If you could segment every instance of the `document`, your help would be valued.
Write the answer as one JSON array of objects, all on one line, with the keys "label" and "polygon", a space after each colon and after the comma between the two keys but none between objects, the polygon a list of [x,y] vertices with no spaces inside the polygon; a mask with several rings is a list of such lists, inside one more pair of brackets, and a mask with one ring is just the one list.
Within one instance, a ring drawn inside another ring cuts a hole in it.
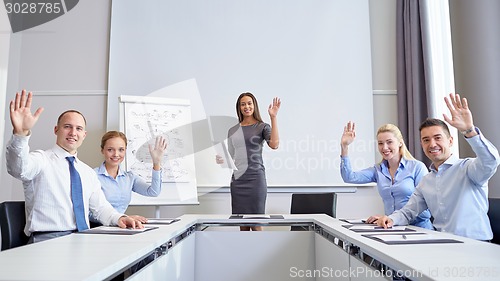
[{"label": "document", "polygon": [[240,215],[232,215],[228,218],[231,219],[284,219],[283,215],[276,215],[258,214],[244,214]]},{"label": "document", "polygon": [[180,219],[172,218],[150,218],[146,219],[148,220],[146,224],[171,224],[175,222],[180,221]]},{"label": "document", "polygon": [[363,236],[382,242],[386,244],[417,244],[438,243],[462,243],[462,241],[446,238],[440,237],[439,235],[435,235],[423,233],[410,233],[408,234],[381,234],[363,235]]},{"label": "document", "polygon": [[371,224],[365,225],[360,225],[356,224],[358,225],[347,225],[343,226],[355,232],[407,232],[414,232],[415,230],[408,228],[405,226],[394,226],[386,229],[382,227],[375,225]]},{"label": "document", "polygon": [[369,235],[373,238],[376,238],[385,242],[400,242],[417,241],[427,239],[432,239],[432,236],[425,236],[425,234],[419,233],[415,233],[415,235],[398,234],[384,235]]},{"label": "document", "polygon": [[221,142],[214,142],[214,146],[217,154],[223,158],[224,162],[224,163],[220,165],[224,168],[228,168],[234,170],[238,170],[234,163],[234,161],[230,155],[228,150],[227,147],[227,139]]},{"label": "document", "polygon": [[127,235],[131,235],[144,232],[147,231],[158,228],[159,227],[149,226],[145,226],[145,227],[141,229],[137,228],[136,229],[128,228],[121,228],[117,226],[98,226],[100,227],[91,228],[84,231],[78,233],[89,234],[112,234]]},{"label": "document", "polygon": [[259,219],[263,218],[266,219],[270,219],[271,217],[271,215],[242,215],[242,218],[245,219]]},{"label": "document", "polygon": [[339,220],[352,224],[366,224],[366,220],[364,219],[339,219]]}]

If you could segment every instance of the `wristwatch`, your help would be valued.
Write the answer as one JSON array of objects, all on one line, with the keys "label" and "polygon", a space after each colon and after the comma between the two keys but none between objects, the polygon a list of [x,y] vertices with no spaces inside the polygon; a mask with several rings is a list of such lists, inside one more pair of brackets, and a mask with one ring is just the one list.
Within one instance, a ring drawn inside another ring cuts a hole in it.
[{"label": "wristwatch", "polygon": [[461,134],[464,135],[465,135],[473,131],[474,131],[475,127],[472,127],[464,131],[460,131]]}]

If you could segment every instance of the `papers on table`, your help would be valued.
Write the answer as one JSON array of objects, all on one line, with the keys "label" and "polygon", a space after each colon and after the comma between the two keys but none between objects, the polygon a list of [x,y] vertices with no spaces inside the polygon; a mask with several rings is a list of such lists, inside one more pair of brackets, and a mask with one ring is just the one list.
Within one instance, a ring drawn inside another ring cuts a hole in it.
[{"label": "papers on table", "polygon": [[89,234],[114,234],[127,235],[131,235],[144,232],[150,230],[158,228],[159,227],[149,226],[145,226],[145,227],[141,229],[137,228],[136,229],[128,228],[121,228],[117,226],[98,226],[100,227],[91,228],[84,231],[78,233]]},{"label": "papers on table", "polygon": [[231,219],[283,219],[285,218],[281,215],[277,215],[259,214],[242,214],[240,215],[232,215],[228,218]]},{"label": "papers on table", "polygon": [[378,234],[362,235],[365,237],[373,239],[382,242],[386,244],[417,244],[438,243],[462,243],[464,242],[452,239],[444,238],[435,235],[423,233],[410,233],[408,234]]},{"label": "papers on table", "polygon": [[364,219],[339,219],[342,221],[352,224],[365,224],[366,222],[366,220]]},{"label": "papers on table", "polygon": [[372,233],[370,234],[363,234],[362,236],[390,245],[409,244],[445,243],[464,243],[461,241],[445,238],[430,234],[417,232],[416,230],[403,226],[393,226],[386,229],[375,224],[366,224],[364,220],[356,220],[340,219],[340,220],[351,224],[342,226],[354,232],[361,233]]},{"label": "papers on table", "polygon": [[148,220],[146,224],[171,224],[180,220],[181,219],[165,218],[149,218],[146,220]]},{"label": "papers on table", "polygon": [[271,215],[242,215],[242,218],[245,219],[262,219],[262,218],[266,219],[270,219],[271,217]]},{"label": "papers on table", "polygon": [[394,226],[386,229],[382,227],[375,225],[371,224],[367,225],[362,225],[357,224],[353,225],[345,225],[343,226],[355,232],[393,232],[397,231],[398,232],[414,232],[415,230],[407,228],[406,226]]}]

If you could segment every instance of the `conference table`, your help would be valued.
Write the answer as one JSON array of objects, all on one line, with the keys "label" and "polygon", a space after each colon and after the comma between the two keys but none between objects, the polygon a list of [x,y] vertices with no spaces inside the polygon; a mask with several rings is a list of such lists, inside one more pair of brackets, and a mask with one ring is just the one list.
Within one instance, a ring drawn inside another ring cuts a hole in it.
[{"label": "conference table", "polygon": [[[127,280],[287,280],[391,280],[403,277],[410,280],[500,280],[500,246],[494,244],[411,226],[395,227],[387,231],[368,225],[359,224],[356,220],[341,220],[322,214],[294,215],[238,216],[206,214],[189,214],[179,217],[179,221],[169,224],[150,224],[155,228],[131,235],[113,234],[89,234],[77,233],[0,252],[0,280],[110,280],[117,276],[125,276]],[[149,256],[155,256],[154,260],[133,274],[126,274],[132,266]],[[248,226],[263,225],[265,231],[239,231],[239,226]],[[298,227],[304,230],[295,231]]]}]

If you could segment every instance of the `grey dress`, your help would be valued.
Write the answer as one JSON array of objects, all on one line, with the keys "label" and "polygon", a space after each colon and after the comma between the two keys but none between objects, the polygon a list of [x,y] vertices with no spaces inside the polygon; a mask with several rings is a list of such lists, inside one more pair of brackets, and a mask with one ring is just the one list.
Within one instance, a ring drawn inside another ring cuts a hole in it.
[{"label": "grey dress", "polygon": [[262,152],[264,141],[269,142],[271,134],[271,126],[266,123],[260,122],[255,124],[247,126],[241,126],[238,124],[229,129],[228,134],[228,150],[234,161],[237,168],[233,173],[230,184],[232,212],[234,214],[264,214],[267,194],[267,185],[265,173],[265,169],[263,163]]}]

